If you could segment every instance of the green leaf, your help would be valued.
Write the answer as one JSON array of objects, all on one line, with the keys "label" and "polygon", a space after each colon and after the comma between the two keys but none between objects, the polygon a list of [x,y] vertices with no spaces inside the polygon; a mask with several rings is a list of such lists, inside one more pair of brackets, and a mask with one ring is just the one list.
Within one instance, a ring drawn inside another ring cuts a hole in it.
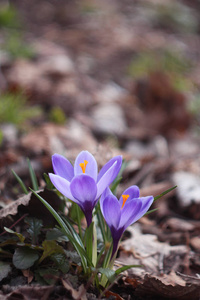
[{"label": "green leaf", "polygon": [[114,281],[116,277],[115,271],[109,268],[99,268],[98,270],[101,274],[105,275],[110,283]]},{"label": "green leaf", "polygon": [[27,217],[26,216],[25,221],[29,226],[29,228],[27,230],[28,233],[30,234],[32,241],[33,244],[37,244],[37,240],[38,236],[40,233],[41,227],[42,229],[43,224],[42,220],[40,220],[36,218]]},{"label": "green leaf", "polygon": [[46,240],[53,240],[60,241],[58,242],[64,241],[68,242],[69,240],[65,234],[64,236],[64,233],[58,228],[53,228],[53,229],[48,231],[46,235]]},{"label": "green leaf", "polygon": [[42,244],[44,250],[42,255],[39,261],[40,264],[46,257],[50,256],[55,253],[64,253],[64,252],[63,248],[56,243],[56,241],[54,241],[48,240],[50,241],[45,240]]},{"label": "green leaf", "polygon": [[97,264],[97,234],[95,224],[93,227],[93,234],[92,249],[92,262],[95,267]]},{"label": "green leaf", "polygon": [[28,194],[28,191],[25,185],[20,177],[16,174],[14,170],[11,170],[16,179],[20,185],[22,189],[25,194]]},{"label": "green leaf", "polygon": [[78,265],[82,264],[81,263],[81,259],[77,252],[73,251],[65,250],[65,253],[68,258],[74,263]]},{"label": "green leaf", "polygon": [[7,231],[9,233],[15,234],[19,239],[21,243],[23,243],[25,239],[25,237],[21,234],[14,231],[6,227],[4,227],[5,231]]},{"label": "green leaf", "polygon": [[85,243],[86,251],[87,254],[91,261],[92,259],[92,255],[93,239],[93,232],[94,222],[92,222],[88,228],[87,228],[85,232],[84,239]]},{"label": "green leaf", "polygon": [[[76,250],[79,254],[81,258],[82,266],[86,275],[87,271],[87,262],[91,263],[90,262],[86,252],[84,248],[79,242],[83,243],[82,242],[80,238],[73,228],[69,222],[67,223],[66,220],[64,221],[63,220],[51,206],[48,202],[44,200],[41,196],[37,194],[34,190],[30,189],[33,193],[46,207],[54,217],[58,223],[61,227],[63,231],[69,239],[69,240],[75,248]],[[67,225],[64,223],[66,222],[67,224]]]},{"label": "green leaf", "polygon": [[153,209],[149,211],[145,214],[145,216],[149,214],[158,210],[158,208],[154,208],[156,209]]},{"label": "green leaf", "polygon": [[16,245],[18,241],[18,238],[14,237],[12,238],[14,239],[8,239],[4,241],[1,243],[0,242],[0,247],[3,247],[9,245]]},{"label": "green leaf", "polygon": [[36,276],[37,280],[42,283],[44,284],[55,285],[58,279],[59,273],[59,271],[52,268],[47,268],[49,269],[40,268],[42,269],[37,270],[37,275],[39,275],[40,276]]},{"label": "green leaf", "polygon": [[123,272],[131,268],[140,268],[143,266],[141,265],[126,265],[120,268],[115,271],[115,274],[118,275]]},{"label": "green leaf", "polygon": [[11,268],[10,263],[6,262],[4,262],[0,261],[0,281],[8,276],[8,275],[11,271]]},{"label": "green leaf", "polygon": [[49,174],[44,173],[43,176],[45,180],[46,184],[46,188],[50,190],[51,190],[55,187],[54,186],[51,181],[48,175]]},{"label": "green leaf", "polygon": [[175,186],[165,191],[159,195],[155,197],[154,196],[154,201],[158,200],[160,198],[173,190],[178,186]]},{"label": "green leaf", "polygon": [[67,259],[65,254],[60,253],[56,253],[54,254],[50,257],[53,261],[58,269],[62,271],[62,272],[66,274],[69,271],[70,267],[69,261]]},{"label": "green leaf", "polygon": [[13,262],[14,266],[18,269],[26,269],[30,268],[34,264],[37,259],[38,261],[39,256],[38,252],[34,250],[27,247],[20,247],[22,248],[17,248],[14,253],[13,258]]},{"label": "green leaf", "polygon": [[32,167],[29,159],[27,159],[29,170],[30,175],[32,184],[34,190],[36,191],[40,188],[38,188],[38,183],[35,172]]},{"label": "green leaf", "polygon": [[103,238],[104,244],[106,243],[106,239],[105,224],[104,219],[100,209],[100,206],[99,201],[95,207],[95,212],[97,216],[98,224],[99,227]]}]

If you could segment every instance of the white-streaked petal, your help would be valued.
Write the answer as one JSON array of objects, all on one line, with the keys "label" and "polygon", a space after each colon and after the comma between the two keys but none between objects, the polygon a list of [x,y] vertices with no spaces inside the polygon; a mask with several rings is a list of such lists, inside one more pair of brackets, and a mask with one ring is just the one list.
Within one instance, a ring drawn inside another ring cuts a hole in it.
[{"label": "white-streaked petal", "polygon": [[[125,190],[122,194],[123,195],[129,195],[129,199],[128,197],[127,202],[132,200],[134,198],[139,198],[140,192],[139,187],[135,185],[134,185],[130,187]],[[119,200],[120,206],[122,206],[123,202],[123,197],[121,196]]]},{"label": "white-streaked petal", "polygon": [[119,203],[117,198],[113,195],[108,195],[107,197],[103,198],[101,198],[100,203],[102,213],[106,221],[106,222],[110,228],[115,228],[113,229],[117,230],[120,222],[121,214]]},{"label": "white-streaked petal", "polygon": [[54,154],[52,157],[52,161],[53,169],[55,174],[60,176],[64,178],[69,181],[71,181],[74,176],[74,169],[71,163],[63,156],[58,154]]},{"label": "white-streaked petal", "polygon": [[65,179],[64,178],[54,174],[50,173],[49,176],[51,181],[58,191],[71,200],[77,203],[78,202],[73,196],[71,193],[70,186],[70,182]]},{"label": "white-streaked petal", "polygon": [[82,168],[81,168],[80,164],[84,163],[84,161],[86,161],[88,162],[85,169],[85,174],[91,176],[95,181],[96,183],[97,179],[97,175],[98,171],[97,163],[93,155],[87,151],[83,151],[79,153],[79,154],[76,158],[74,166],[74,170],[75,176],[83,174]]}]

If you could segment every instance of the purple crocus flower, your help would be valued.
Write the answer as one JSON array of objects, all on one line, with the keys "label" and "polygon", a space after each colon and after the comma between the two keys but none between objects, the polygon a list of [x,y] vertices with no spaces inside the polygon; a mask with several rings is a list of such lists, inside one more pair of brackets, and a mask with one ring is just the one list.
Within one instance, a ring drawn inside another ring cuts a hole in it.
[{"label": "purple crocus flower", "polygon": [[87,151],[81,151],[75,160],[74,166],[64,157],[58,154],[53,154],[52,159],[53,169],[55,174],[50,173],[49,176],[51,181],[57,189],[65,196],[71,200],[78,204],[84,213],[87,221],[87,225],[89,226],[92,220],[92,212],[99,198],[106,188],[111,184],[118,174],[121,167],[122,161],[122,156],[117,156],[113,158],[104,165],[98,175],[98,170],[97,163],[95,159],[92,154]]},{"label": "purple crocus flower", "polygon": [[135,184],[124,191],[122,195],[119,200],[113,195],[109,188],[106,189],[102,195],[100,201],[101,210],[105,220],[108,225],[110,229],[113,241],[113,248],[112,257],[117,249],[119,241],[123,233],[129,225],[135,222],[139,219],[147,212],[154,200],[153,196],[139,197],[139,189]]}]

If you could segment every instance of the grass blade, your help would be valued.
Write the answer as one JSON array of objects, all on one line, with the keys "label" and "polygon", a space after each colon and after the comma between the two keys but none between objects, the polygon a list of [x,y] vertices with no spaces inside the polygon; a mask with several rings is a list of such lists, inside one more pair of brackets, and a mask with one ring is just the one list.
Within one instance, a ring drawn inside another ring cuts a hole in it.
[{"label": "grass blade", "polygon": [[159,195],[155,197],[154,196],[154,201],[158,200],[160,198],[173,190],[178,186],[175,186],[165,191]]},{"label": "grass blade", "polygon": [[32,167],[29,159],[27,159],[29,170],[30,175],[32,184],[34,190],[36,191],[40,188],[38,188],[38,183],[35,172]]},{"label": "grass blade", "polygon": [[16,179],[20,185],[25,194],[28,194],[28,191],[25,185],[20,177],[16,174],[14,170],[11,170]]}]

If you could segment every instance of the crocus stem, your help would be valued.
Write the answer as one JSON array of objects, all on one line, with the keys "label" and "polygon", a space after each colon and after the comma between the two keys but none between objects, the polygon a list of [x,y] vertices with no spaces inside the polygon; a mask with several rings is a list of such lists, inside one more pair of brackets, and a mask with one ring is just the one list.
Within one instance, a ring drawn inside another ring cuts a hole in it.
[{"label": "crocus stem", "polygon": [[78,225],[79,233],[81,240],[83,240],[82,230],[81,225],[81,220],[80,213],[79,209],[80,209],[78,205],[76,205],[77,220]]},{"label": "crocus stem", "polygon": [[92,212],[87,212],[89,211],[85,212],[84,212],[86,219],[87,223],[87,227],[89,227],[92,221]]}]

